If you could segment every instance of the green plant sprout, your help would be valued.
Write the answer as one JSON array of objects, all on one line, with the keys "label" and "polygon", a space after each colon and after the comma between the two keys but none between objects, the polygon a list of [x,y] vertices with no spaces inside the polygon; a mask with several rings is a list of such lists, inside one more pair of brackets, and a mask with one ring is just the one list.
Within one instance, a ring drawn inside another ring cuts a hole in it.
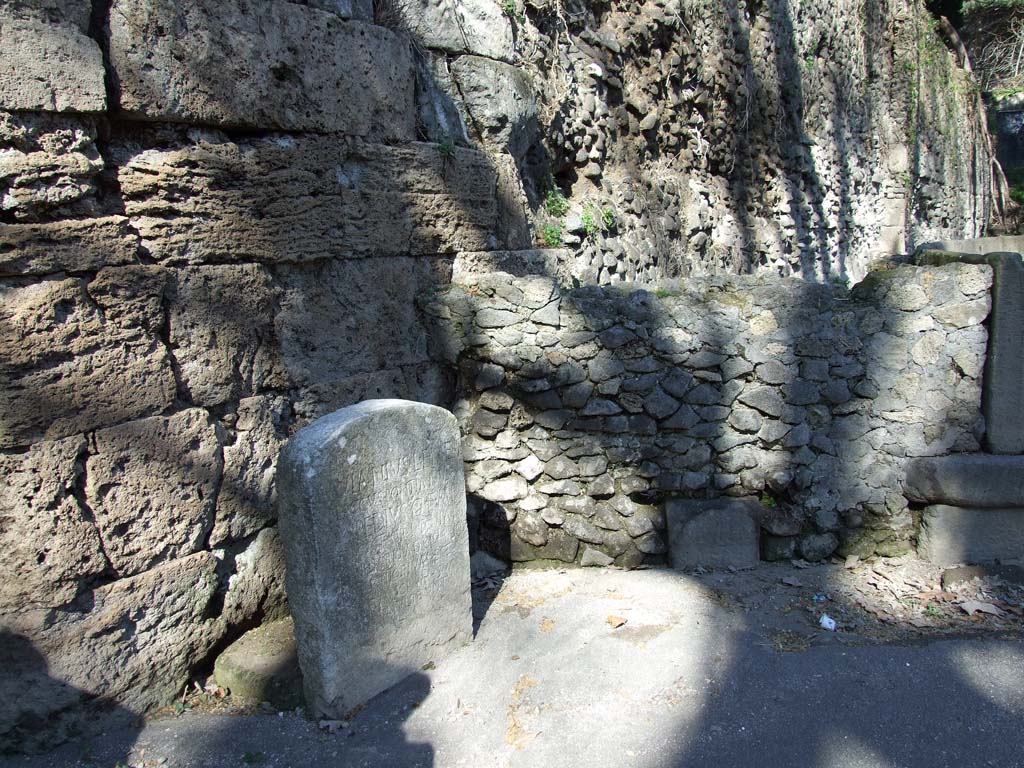
[{"label": "green plant sprout", "polygon": [[544,226],[542,232],[542,238],[543,242],[547,247],[552,248],[558,247],[562,244],[563,226],[559,223],[551,223]]},{"label": "green plant sprout", "polygon": [[552,183],[548,188],[546,193],[544,206],[548,213],[553,216],[558,217],[564,216],[569,210],[569,201],[559,188]]}]

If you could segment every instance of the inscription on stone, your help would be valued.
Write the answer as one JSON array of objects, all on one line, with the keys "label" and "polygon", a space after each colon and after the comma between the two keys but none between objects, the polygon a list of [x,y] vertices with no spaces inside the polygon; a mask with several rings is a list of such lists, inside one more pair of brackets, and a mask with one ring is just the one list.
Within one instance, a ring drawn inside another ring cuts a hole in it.
[{"label": "inscription on stone", "polygon": [[374,400],[345,408],[313,423],[295,435],[282,452],[278,466],[279,524],[286,545],[288,597],[294,619],[307,702],[315,715],[336,718],[471,639],[472,629],[468,537],[459,430],[453,414],[434,406],[398,400]]}]

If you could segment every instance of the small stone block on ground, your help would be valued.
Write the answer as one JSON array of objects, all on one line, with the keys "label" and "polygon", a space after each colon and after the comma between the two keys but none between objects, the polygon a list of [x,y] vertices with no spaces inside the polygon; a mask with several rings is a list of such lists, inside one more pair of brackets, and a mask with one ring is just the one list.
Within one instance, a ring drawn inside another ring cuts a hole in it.
[{"label": "small stone block on ground", "polygon": [[1000,561],[1014,561],[1024,558],[1024,508],[969,508],[940,505],[924,508],[918,543],[918,554],[924,559],[937,565],[982,564]]},{"label": "small stone block on ground", "polygon": [[228,690],[233,698],[246,703],[268,702],[280,710],[291,710],[303,705],[302,676],[297,657],[293,619],[285,618],[258,627],[246,633],[220,654],[214,665],[214,679],[217,685]]},{"label": "small stone block on ground", "polygon": [[371,400],[336,411],[299,431],[282,450],[278,468],[279,527],[285,544],[289,604],[293,615],[307,703],[314,716],[336,720],[429,663],[436,662],[472,638],[470,565],[464,477],[458,425],[452,413],[434,406],[401,400]]},{"label": "small stone block on ground", "polygon": [[759,520],[763,511],[759,504],[753,501],[737,499],[701,500],[677,499],[666,502],[666,514],[669,538],[669,559],[672,566],[678,570],[698,568],[749,568],[759,563]]}]

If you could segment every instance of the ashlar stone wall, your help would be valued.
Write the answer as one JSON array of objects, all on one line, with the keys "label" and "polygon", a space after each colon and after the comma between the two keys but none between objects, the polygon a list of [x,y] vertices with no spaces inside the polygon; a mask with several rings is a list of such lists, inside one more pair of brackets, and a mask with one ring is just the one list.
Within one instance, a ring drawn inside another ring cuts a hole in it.
[{"label": "ashlar stone wall", "polygon": [[282,554],[276,523],[274,479],[278,451],[289,435],[315,417],[362,399],[391,396],[449,405],[453,376],[431,351],[427,325],[416,309],[415,297],[449,281],[455,252],[500,248],[495,171],[484,153],[416,142],[413,64],[408,40],[372,22],[366,2],[199,2],[30,0],[0,6],[0,348],[0,693],[0,750],[42,748],[72,734],[106,726],[101,709],[129,717],[165,705],[226,644],[255,623],[286,611]]},{"label": "ashlar stone wall", "polygon": [[676,497],[751,496],[764,502],[764,556],[773,559],[799,555],[816,561],[834,552],[895,554],[909,548],[914,526],[901,490],[908,458],[977,450],[984,428],[980,410],[991,270],[986,266],[952,265],[935,268],[898,267],[874,273],[850,292],[835,286],[754,277],[712,278],[680,285],[563,288],[546,276],[513,277],[504,272],[468,275],[424,304],[437,320],[449,361],[458,367],[468,489],[475,498],[480,547],[515,560],[551,559],[588,564],[659,562],[666,551],[663,500]]}]

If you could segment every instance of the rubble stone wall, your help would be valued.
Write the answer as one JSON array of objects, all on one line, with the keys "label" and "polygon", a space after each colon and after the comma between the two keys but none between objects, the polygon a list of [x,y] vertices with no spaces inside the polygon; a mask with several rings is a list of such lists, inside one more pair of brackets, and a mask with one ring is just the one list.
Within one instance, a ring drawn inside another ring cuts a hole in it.
[{"label": "rubble stone wall", "polygon": [[757,277],[710,278],[651,289],[586,287],[565,291],[550,279],[494,273],[468,277],[425,303],[447,345],[448,360],[458,366],[468,490],[474,495],[480,547],[514,560],[550,559],[589,564],[613,561],[625,567],[662,559],[666,549],[661,501],[675,497],[703,498],[727,495],[761,498],[764,555],[772,560],[800,555],[818,561],[834,552],[895,554],[909,548],[915,525],[901,491],[908,458],[978,450],[984,427],[980,412],[991,268],[954,264],[935,268],[899,267],[871,274],[851,292],[829,285]]}]

